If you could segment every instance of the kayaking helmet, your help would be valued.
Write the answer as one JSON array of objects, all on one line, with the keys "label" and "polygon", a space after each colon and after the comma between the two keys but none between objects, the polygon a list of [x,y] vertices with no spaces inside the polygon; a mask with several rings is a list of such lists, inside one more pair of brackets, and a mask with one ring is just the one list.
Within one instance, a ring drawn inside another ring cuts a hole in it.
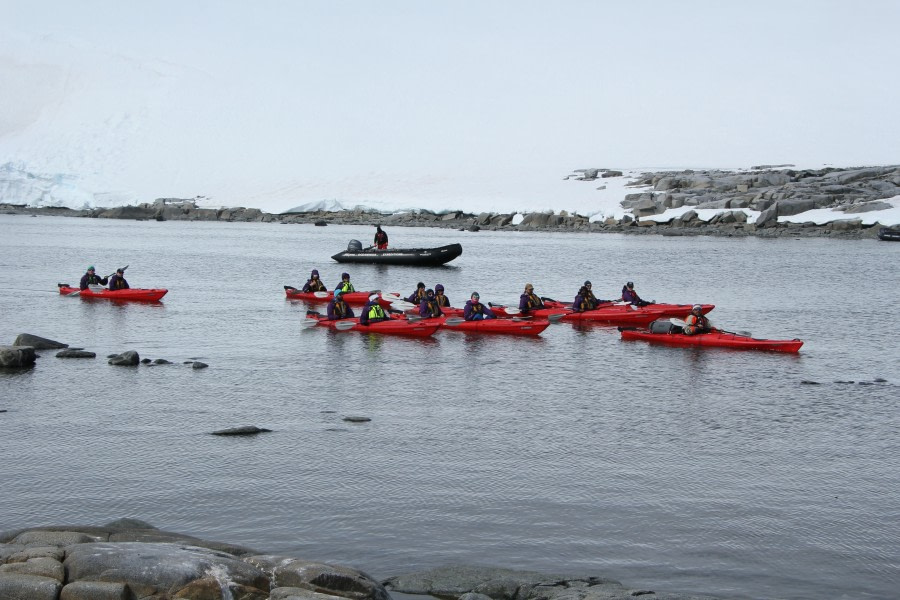
[{"label": "kayaking helmet", "polygon": [[634,286],[633,282],[630,281],[626,283],[626,287],[633,290]]},{"label": "kayaking helmet", "polygon": [[444,291],[444,286],[441,284],[437,284],[434,289],[436,293],[437,292],[440,291]]},{"label": "kayaking helmet", "polygon": [[93,265],[89,265],[91,266],[88,266],[87,271],[95,271],[95,267]]},{"label": "kayaking helmet", "polygon": [[378,294],[376,293],[372,293],[369,297],[369,301],[374,301],[378,300]]},{"label": "kayaking helmet", "polygon": [[471,299],[480,299],[480,296],[478,292],[476,291],[471,294]]},{"label": "kayaking helmet", "polygon": [[698,304],[696,304],[692,306],[691,312],[698,311],[702,311],[702,306]]},{"label": "kayaking helmet", "polygon": [[430,289],[427,289],[425,293],[427,298],[433,298],[435,293],[434,294],[434,290]]},{"label": "kayaking helmet", "polygon": [[343,274],[342,272],[342,280],[349,280],[350,278],[350,277],[349,273],[344,272]]},{"label": "kayaking helmet", "polygon": [[319,277],[319,273],[317,269],[313,269],[311,272],[311,278],[317,278]]},{"label": "kayaking helmet", "polygon": [[118,268],[116,271],[117,274],[122,274],[124,273],[124,269],[122,268]]},{"label": "kayaking helmet", "polygon": [[417,289],[424,288],[425,288],[425,284],[421,281],[417,283]]},{"label": "kayaking helmet", "polygon": [[584,283],[585,288],[586,287],[590,287],[592,285],[590,281],[588,280],[587,279]]}]

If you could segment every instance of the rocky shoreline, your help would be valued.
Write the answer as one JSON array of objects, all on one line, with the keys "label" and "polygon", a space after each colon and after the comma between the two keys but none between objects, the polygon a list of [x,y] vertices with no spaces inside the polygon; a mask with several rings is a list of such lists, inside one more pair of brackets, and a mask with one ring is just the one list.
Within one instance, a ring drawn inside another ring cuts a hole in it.
[{"label": "rocky shoreline", "polygon": [[[900,196],[900,165],[842,169],[799,170],[760,166],[747,171],[699,170],[649,172],[627,182],[626,187],[636,191],[625,195],[620,204],[627,212],[622,219],[611,218],[592,222],[588,216],[567,213],[531,212],[523,215],[488,213],[474,214],[458,211],[436,213],[425,210],[391,214],[362,210],[267,213],[255,208],[199,208],[193,200],[162,198],[135,206],[78,210],[62,208],[37,208],[14,204],[0,204],[0,213],[166,221],[208,221],[327,225],[331,224],[436,227],[473,231],[484,230],[521,231],[558,231],[686,236],[704,235],[734,237],[827,237],[839,239],[875,238],[882,223],[864,224],[859,215],[892,207],[885,199]],[[828,208],[845,213],[846,218],[819,225],[813,222],[794,223],[778,222],[778,218],[794,216],[816,208]],[[606,169],[580,169],[573,178],[583,182],[622,177],[622,172]],[[664,221],[654,218],[669,209],[689,207],[683,214]],[[715,210],[712,218],[701,219],[696,211]],[[754,223],[748,223],[748,210],[759,214]]]},{"label": "rocky shoreline", "polygon": [[10,600],[391,600],[391,592],[443,599],[478,600],[625,600],[638,596],[660,600],[684,600],[713,597],[663,593],[626,587],[618,582],[601,577],[572,574],[552,574],[473,566],[454,566],[399,575],[380,581],[357,569],[287,556],[265,554],[237,545],[208,541],[188,535],[160,530],[141,520],[124,518],[99,526],[47,526],[0,532],[0,598]]}]

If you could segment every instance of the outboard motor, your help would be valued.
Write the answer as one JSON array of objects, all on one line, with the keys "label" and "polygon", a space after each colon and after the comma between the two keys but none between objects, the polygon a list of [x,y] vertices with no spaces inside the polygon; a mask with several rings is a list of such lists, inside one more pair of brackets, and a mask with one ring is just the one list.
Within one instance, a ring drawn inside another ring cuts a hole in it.
[{"label": "outboard motor", "polygon": [[346,250],[351,251],[362,251],[362,245],[359,240],[351,239]]}]

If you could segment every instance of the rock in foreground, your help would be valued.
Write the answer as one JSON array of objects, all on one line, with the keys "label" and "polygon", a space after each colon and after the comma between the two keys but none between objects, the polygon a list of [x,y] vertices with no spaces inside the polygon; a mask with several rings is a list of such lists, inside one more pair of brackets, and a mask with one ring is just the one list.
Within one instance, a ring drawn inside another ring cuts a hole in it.
[{"label": "rock in foreground", "polygon": [[600,577],[552,574],[473,566],[454,566],[397,576],[382,583],[356,569],[290,557],[258,554],[248,548],[162,531],[140,520],[122,519],[103,526],[40,527],[0,533],[0,600],[163,600],[178,599],[215,600],[392,600],[387,590],[463,600],[626,600],[638,596],[659,600],[685,600],[710,597],[680,595],[626,588],[618,582]]}]

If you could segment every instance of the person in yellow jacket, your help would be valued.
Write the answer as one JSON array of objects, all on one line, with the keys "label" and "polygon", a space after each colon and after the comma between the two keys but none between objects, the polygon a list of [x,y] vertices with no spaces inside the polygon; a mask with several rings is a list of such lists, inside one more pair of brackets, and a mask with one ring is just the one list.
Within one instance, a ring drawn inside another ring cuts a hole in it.
[{"label": "person in yellow jacket", "polygon": [[685,319],[684,333],[687,335],[695,335],[710,332],[712,328],[709,321],[702,313],[702,306],[696,303],[692,308],[690,313]]},{"label": "person in yellow jacket", "polygon": [[389,320],[390,318],[379,302],[379,297],[377,293],[373,293],[369,296],[369,300],[363,309],[358,322],[362,325],[368,325],[372,323]]}]

